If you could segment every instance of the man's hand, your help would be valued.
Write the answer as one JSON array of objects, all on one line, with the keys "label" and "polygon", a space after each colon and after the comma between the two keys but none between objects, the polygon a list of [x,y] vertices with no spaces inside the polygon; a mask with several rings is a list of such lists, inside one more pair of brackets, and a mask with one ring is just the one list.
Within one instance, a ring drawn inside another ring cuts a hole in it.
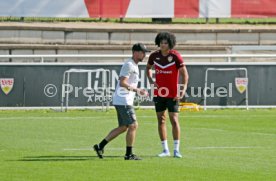
[{"label": "man's hand", "polygon": [[147,90],[143,89],[139,89],[138,87],[137,92],[137,94],[140,96],[149,96],[149,92],[148,94]]},{"label": "man's hand", "polygon": [[155,87],[153,88],[157,88],[158,90],[159,87],[157,83],[155,82],[150,83]]},{"label": "man's hand", "polygon": [[179,101],[184,97],[178,97],[178,96],[174,98],[173,101]]},{"label": "man's hand", "polygon": [[181,91],[179,96],[178,94],[173,100],[175,101],[179,101],[184,97],[186,90],[186,88],[183,88],[185,89]]}]

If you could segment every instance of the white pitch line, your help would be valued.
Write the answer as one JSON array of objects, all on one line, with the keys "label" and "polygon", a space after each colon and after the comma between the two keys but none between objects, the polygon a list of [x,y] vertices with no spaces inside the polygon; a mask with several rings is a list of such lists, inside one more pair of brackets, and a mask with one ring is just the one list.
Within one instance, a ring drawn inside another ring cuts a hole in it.
[{"label": "white pitch line", "polygon": [[268,136],[276,136],[276,134],[274,133],[268,133],[254,132],[250,132],[248,133],[261,135]]},{"label": "white pitch line", "polygon": [[206,147],[188,147],[188,149],[202,150],[205,149],[248,149],[257,148],[261,148],[263,147],[248,146],[241,146],[235,147],[221,146],[215,147],[217,146],[208,146]]},{"label": "white pitch line", "polygon": [[[250,146],[231,146],[233,147],[229,146],[208,146],[204,147],[188,147],[185,149],[199,149],[197,150],[206,149],[247,149],[258,148],[262,148],[264,147]],[[94,149],[91,148],[67,148],[62,150],[66,151],[90,151]],[[116,151],[120,150],[119,151],[124,150],[124,148],[108,148],[105,150],[111,150]]]},{"label": "white pitch line", "polygon": [[37,120],[42,119],[69,119],[74,120],[89,119],[104,119],[104,118],[108,119],[109,118],[113,118],[111,117],[104,117],[98,116],[96,117],[14,117],[0,118],[0,120],[4,120],[17,119],[39,119]]},{"label": "white pitch line", "polygon": [[[0,120],[4,120],[17,119],[23,119],[21,118],[26,119],[69,119],[73,120],[90,119],[115,119],[116,117],[116,115],[112,116],[107,116],[109,117],[103,116],[95,116],[79,117],[72,117],[74,116],[70,117],[69,116],[63,117],[26,117],[24,116],[20,117],[22,116],[14,117],[9,117],[3,118],[5,117],[0,117]],[[156,118],[156,116],[138,116],[141,118]]]},{"label": "white pitch line", "polygon": [[220,129],[214,128],[188,128],[191,129],[196,129],[207,130],[214,131],[218,131],[222,132],[229,131],[229,130]]},{"label": "white pitch line", "polygon": [[[66,149],[62,149],[65,151],[93,151],[93,148],[64,148]],[[116,150],[114,151],[120,150],[118,151],[125,150],[124,148],[108,148],[104,150],[114,150],[112,151]]]},{"label": "white pitch line", "polygon": [[66,148],[62,150],[67,151],[85,151],[89,150],[90,151],[94,149],[91,148]]},{"label": "white pitch line", "polygon": [[[188,128],[191,129],[197,129],[208,130],[212,131],[227,132],[235,132],[235,130],[227,130],[223,129],[211,128]],[[254,134],[266,136],[276,136],[276,134],[272,133],[268,133],[256,132],[243,132],[243,134]]]},{"label": "white pitch line", "polygon": [[[70,119],[74,120],[87,119],[105,119],[116,118],[116,115],[112,116],[96,116],[78,117],[72,117],[68,116],[62,117],[53,117],[55,116],[49,117],[28,117],[24,116],[8,117],[0,117],[0,120],[20,119],[22,118],[25,119]],[[219,118],[224,117],[222,118],[244,117],[248,118],[249,117],[276,117],[276,115],[229,115],[191,115],[181,115],[178,117],[183,118]],[[151,116],[141,116],[137,115],[138,118],[156,118],[156,116],[155,115]]]}]

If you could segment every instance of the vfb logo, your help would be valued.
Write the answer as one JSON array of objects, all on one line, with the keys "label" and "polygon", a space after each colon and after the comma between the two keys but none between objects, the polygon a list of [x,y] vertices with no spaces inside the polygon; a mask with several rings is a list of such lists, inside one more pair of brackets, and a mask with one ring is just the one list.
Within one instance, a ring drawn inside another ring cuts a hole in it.
[{"label": "vfb logo", "polygon": [[1,78],[0,81],[1,90],[7,95],[10,93],[13,88],[14,82],[14,78]]},{"label": "vfb logo", "polygon": [[236,78],[235,79],[235,84],[237,89],[240,94],[241,92],[241,94],[245,92],[248,86],[248,78],[242,78],[238,77]]}]

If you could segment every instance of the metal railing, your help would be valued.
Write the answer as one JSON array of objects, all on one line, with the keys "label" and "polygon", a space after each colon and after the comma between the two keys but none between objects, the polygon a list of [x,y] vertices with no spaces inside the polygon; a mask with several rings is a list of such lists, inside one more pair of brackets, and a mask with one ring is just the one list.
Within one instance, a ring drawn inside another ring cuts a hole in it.
[{"label": "metal railing", "polygon": [[[0,55],[0,58],[39,58],[41,63],[44,63],[45,58],[128,58],[132,56],[133,55],[128,54],[124,55],[120,54],[58,54],[56,55]],[[276,58],[276,54],[182,54],[181,56],[184,58],[202,58],[224,58],[227,60],[224,62],[228,62],[231,63],[233,58]],[[149,55],[145,56],[149,58]]]}]

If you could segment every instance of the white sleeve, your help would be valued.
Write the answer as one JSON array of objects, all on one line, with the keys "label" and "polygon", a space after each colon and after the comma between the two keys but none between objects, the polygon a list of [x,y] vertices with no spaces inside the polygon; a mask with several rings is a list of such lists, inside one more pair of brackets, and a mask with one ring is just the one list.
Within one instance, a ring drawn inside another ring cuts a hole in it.
[{"label": "white sleeve", "polygon": [[121,77],[125,77],[129,78],[129,77],[131,73],[131,67],[130,63],[125,63],[122,67],[120,73],[119,77],[120,76]]}]

